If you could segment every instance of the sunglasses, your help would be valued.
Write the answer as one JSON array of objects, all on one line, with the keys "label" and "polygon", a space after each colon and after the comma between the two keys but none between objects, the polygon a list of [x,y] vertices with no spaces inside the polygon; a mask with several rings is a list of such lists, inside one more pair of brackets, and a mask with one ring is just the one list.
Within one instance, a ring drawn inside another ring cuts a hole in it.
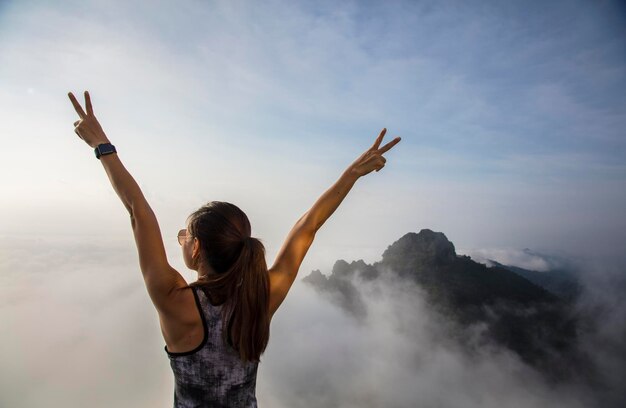
[{"label": "sunglasses", "polygon": [[182,229],[178,232],[177,236],[178,244],[182,246],[187,236],[187,229]]}]

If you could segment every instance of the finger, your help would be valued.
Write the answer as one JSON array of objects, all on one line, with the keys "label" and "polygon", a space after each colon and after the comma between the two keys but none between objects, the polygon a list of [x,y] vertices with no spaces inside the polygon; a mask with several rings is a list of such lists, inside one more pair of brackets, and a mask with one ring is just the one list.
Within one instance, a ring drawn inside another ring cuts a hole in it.
[{"label": "finger", "polygon": [[83,110],[80,104],[76,99],[74,95],[70,92],[69,91],[68,95],[76,111],[81,118],[81,119],[87,116]]},{"label": "finger", "polygon": [[398,143],[401,139],[400,137],[395,138],[395,139],[388,143],[378,150],[378,153],[382,154],[389,150]]},{"label": "finger", "polygon": [[91,100],[88,91],[85,91],[84,94],[86,106],[86,110],[88,115],[93,115],[93,112]]},{"label": "finger", "polygon": [[83,139],[81,135],[80,134],[77,129],[74,129],[75,133],[79,136],[79,138]]},{"label": "finger", "polygon": [[376,140],[371,148],[371,150],[376,150],[382,141],[383,138],[386,132],[386,128],[383,128]]},{"label": "finger", "polygon": [[82,119],[74,122],[74,127],[78,126],[82,121]]}]

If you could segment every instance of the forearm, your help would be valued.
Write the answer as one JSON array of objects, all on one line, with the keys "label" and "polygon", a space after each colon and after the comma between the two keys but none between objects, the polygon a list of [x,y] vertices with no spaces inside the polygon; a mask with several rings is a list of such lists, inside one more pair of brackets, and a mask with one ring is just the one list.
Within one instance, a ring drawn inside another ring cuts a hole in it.
[{"label": "forearm", "polygon": [[[168,263],[162,238],[156,217],[145,199],[137,183],[123,165],[117,154],[108,151],[103,155],[99,155],[100,160],[114,189],[129,213],[138,252],[140,267],[150,296],[160,313],[170,314],[179,306],[173,302],[171,294],[175,289],[187,286],[185,279],[173,268]],[[97,148],[109,141],[94,114],[89,93],[85,90],[85,111],[70,91],[68,96],[80,118],[74,124],[74,132],[92,148]]]},{"label": "forearm", "polygon": [[329,217],[334,213],[353,186],[359,177],[350,166],[344,172],[340,177],[327,191],[322,194],[311,208],[303,217],[305,223],[312,226],[315,231],[319,230]]},{"label": "forearm", "polygon": [[134,179],[124,166],[116,153],[106,155],[99,157],[104,168],[115,191],[130,214],[132,216],[139,205],[148,205],[140,188]]}]

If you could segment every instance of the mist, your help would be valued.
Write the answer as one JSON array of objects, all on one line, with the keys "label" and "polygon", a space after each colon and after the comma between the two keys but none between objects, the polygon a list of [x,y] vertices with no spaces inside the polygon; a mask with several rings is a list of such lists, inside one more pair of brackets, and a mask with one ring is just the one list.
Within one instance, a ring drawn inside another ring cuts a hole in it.
[{"label": "mist", "polygon": [[[602,374],[598,384],[586,384],[577,374],[566,382],[549,382],[542,373],[522,362],[517,355],[485,339],[480,326],[462,328],[430,306],[421,288],[387,274],[369,282],[353,278],[367,312],[362,319],[357,319],[327,294],[319,293],[300,279],[310,271],[303,271],[273,320],[269,345],[261,360],[257,382],[257,398],[260,406],[279,407],[503,407],[545,407],[556,406],[583,407],[619,407],[626,401],[620,382],[626,371],[625,325],[626,305],[620,295],[625,287],[621,268],[589,261],[585,266],[585,289],[576,307],[597,317],[597,326],[582,328],[580,342]],[[115,407],[167,407],[173,404],[173,378],[163,346],[157,315],[144,288],[133,247],[129,244],[102,244],[36,240],[2,243],[0,302],[0,321],[2,328],[0,387],[0,407],[72,406]]]},{"label": "mist", "polygon": [[[560,259],[562,265],[565,261],[580,276],[584,291],[572,306],[583,322],[578,331],[578,347],[590,360],[590,372],[570,372],[567,379],[557,381],[520,360],[519,356],[489,340],[480,324],[469,327],[462,327],[430,305],[424,290],[408,281],[385,273],[371,281],[352,276],[351,283],[356,286],[367,311],[364,319],[359,307],[351,306],[331,293],[317,294],[328,304],[335,305],[335,309],[322,308],[319,314],[315,305],[321,298],[309,294],[308,289],[300,287],[301,298],[310,299],[312,311],[304,310],[301,314],[308,314],[310,323],[302,322],[285,331],[303,334],[294,342],[312,344],[311,348],[329,358],[322,358],[328,365],[299,378],[288,377],[294,381],[288,389],[319,388],[303,400],[302,394],[291,394],[288,406],[303,406],[483,407],[546,407],[557,406],[590,407],[621,407],[626,401],[626,392],[622,385],[626,367],[626,310],[622,295],[626,286],[622,266],[596,259],[572,260]],[[319,364],[320,356],[315,352],[308,358],[302,357],[305,353],[283,355],[285,361],[301,360],[304,367]],[[515,255],[510,251],[482,250],[493,259],[504,261],[497,255]],[[318,346],[320,326],[328,332],[322,347]],[[522,258],[527,249],[514,256]],[[543,263],[557,262],[547,257]],[[310,378],[317,379],[311,384],[305,385]],[[291,342],[282,345],[287,351]]]}]

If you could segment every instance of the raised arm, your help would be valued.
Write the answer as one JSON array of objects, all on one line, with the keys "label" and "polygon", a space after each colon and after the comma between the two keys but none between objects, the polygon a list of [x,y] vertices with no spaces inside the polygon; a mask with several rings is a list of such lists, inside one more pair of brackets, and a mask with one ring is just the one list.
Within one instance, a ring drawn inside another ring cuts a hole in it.
[{"label": "raised arm", "polygon": [[368,149],[347,168],[340,177],[314,204],[306,213],[301,216],[289,233],[283,245],[279,251],[273,265],[270,269],[270,310],[272,314],[276,311],[286,296],[296,277],[301,264],[314,239],[316,233],[339,206],[358,179],[374,170],[378,171],[384,167],[386,160],[382,155],[400,141],[399,136],[381,148],[379,148],[387,129],[383,129],[372,146]]},{"label": "raised arm", "polygon": [[[117,153],[100,156],[100,161],[104,168],[114,189],[129,213],[131,223],[138,252],[140,266],[148,292],[155,306],[160,313],[173,313],[176,308],[173,301],[172,293],[176,288],[186,285],[184,278],[168,264],[159,226],[156,217],[135,180],[123,165]],[[110,143],[100,124],[94,115],[89,93],[85,91],[85,112],[71,91],[68,95],[80,119],[74,123],[76,134],[93,148],[106,143]]]}]

